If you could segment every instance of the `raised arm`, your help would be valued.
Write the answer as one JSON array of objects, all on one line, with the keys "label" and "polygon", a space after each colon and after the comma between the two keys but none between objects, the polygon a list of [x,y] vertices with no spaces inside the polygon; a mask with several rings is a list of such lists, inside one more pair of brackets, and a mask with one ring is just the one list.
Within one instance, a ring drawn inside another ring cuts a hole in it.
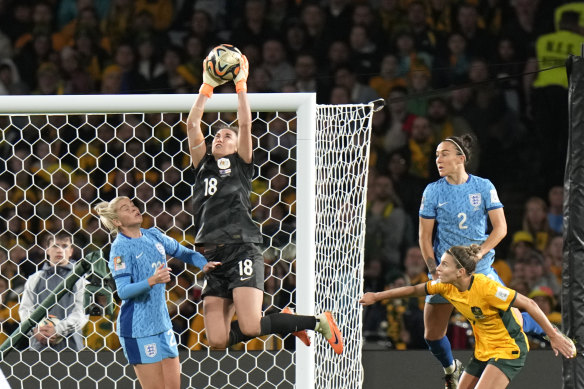
[{"label": "raised arm", "polygon": [[428,268],[428,272],[431,274],[433,279],[436,279],[436,269],[437,267],[432,242],[432,237],[435,221],[435,219],[430,219],[419,217],[419,245],[424,259]]},{"label": "raised arm", "polygon": [[359,301],[360,305],[369,305],[373,304],[378,301],[386,299],[390,299],[407,297],[424,296],[426,295],[425,283],[421,283],[416,285],[396,288],[374,293],[372,292],[365,293]]},{"label": "raised arm", "polygon": [[242,55],[240,66],[240,70],[234,81],[238,98],[238,124],[239,128],[238,143],[238,155],[247,163],[251,163],[253,154],[253,147],[251,133],[252,118],[251,111],[247,95],[247,80],[249,72],[249,63],[245,55]]},{"label": "raised arm", "polygon": [[205,139],[201,129],[201,120],[204,112],[204,108],[207,100],[212,97],[214,88],[226,82],[226,81],[212,76],[207,70],[207,66],[208,56],[203,62],[203,70],[202,74],[203,82],[199,90],[199,93],[189,113],[187,120],[187,133],[189,145],[189,149],[193,165],[196,168],[206,153],[206,149],[204,139]]},{"label": "raised arm", "polygon": [[201,129],[201,122],[204,111],[205,104],[209,97],[201,93],[199,93],[189,113],[187,120],[187,133],[189,146],[189,150],[193,166],[196,168],[204,156],[206,152],[205,139]]}]

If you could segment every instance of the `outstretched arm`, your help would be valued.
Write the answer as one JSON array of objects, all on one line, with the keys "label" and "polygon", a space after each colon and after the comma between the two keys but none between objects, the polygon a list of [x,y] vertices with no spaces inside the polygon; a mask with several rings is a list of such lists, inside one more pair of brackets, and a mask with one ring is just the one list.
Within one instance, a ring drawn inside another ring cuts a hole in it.
[{"label": "outstretched arm", "polygon": [[572,358],[576,356],[576,349],[573,343],[553,326],[546,316],[536,303],[531,299],[518,293],[517,296],[513,304],[513,306],[527,312],[542,328],[546,333],[556,356],[557,356],[559,352],[567,358]]},{"label": "outstretched arm", "polygon": [[373,304],[378,301],[386,299],[390,299],[406,297],[425,296],[426,294],[425,283],[421,283],[413,286],[408,286],[391,289],[380,292],[371,292],[365,293],[359,301],[360,305],[369,305]]},{"label": "outstretched arm", "polygon": [[149,230],[155,233],[169,255],[186,263],[194,265],[206,273],[221,265],[221,263],[213,261],[208,262],[206,258],[201,254],[180,244],[177,240],[164,234],[157,228],[154,227]]}]

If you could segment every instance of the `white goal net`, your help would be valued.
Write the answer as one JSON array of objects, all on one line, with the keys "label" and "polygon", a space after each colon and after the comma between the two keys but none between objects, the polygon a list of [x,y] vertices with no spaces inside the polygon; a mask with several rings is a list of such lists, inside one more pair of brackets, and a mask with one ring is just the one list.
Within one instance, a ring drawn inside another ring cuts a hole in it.
[{"label": "white goal net", "polygon": [[[112,326],[116,316],[93,315],[82,331],[85,346],[82,351],[33,351],[26,343],[11,347],[9,337],[19,325],[18,306],[25,281],[47,261],[42,241],[48,233],[66,232],[74,236],[74,260],[107,246],[110,239],[90,210],[99,201],[125,194],[135,200],[145,214],[144,227],[154,226],[188,246],[194,245],[191,202],[194,179],[187,150],[185,119],[195,96],[190,95],[0,97],[0,267],[2,370],[13,388],[139,388],[133,369],[124,358]],[[250,94],[253,121],[255,175],[252,199],[254,220],[259,223],[264,236],[265,282],[264,313],[276,312],[289,305],[302,315],[333,310],[345,339],[345,352],[337,357],[322,336],[312,334],[313,346],[308,348],[292,337],[267,336],[221,351],[207,349],[200,300],[202,273],[176,260],[170,261],[174,276],[168,287],[168,305],[180,350],[182,388],[360,388],[364,377],[361,361],[361,311],[357,302],[362,290],[364,223],[372,105],[316,106],[314,94]],[[216,94],[208,103],[204,121],[209,127],[219,121],[230,123],[236,120],[237,96]]]}]

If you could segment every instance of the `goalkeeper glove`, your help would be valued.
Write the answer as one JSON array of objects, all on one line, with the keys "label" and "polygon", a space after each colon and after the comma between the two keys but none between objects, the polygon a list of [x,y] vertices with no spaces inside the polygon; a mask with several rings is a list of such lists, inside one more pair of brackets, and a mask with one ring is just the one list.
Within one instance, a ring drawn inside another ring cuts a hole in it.
[{"label": "goalkeeper glove", "polygon": [[211,98],[214,88],[221,85],[227,81],[221,79],[214,76],[209,72],[207,67],[208,59],[206,58],[203,62],[203,71],[202,75],[203,79],[203,83],[198,92],[210,98]]},{"label": "goalkeeper glove", "polygon": [[247,57],[244,55],[241,56],[239,73],[237,75],[234,79],[234,81],[236,88],[236,92],[239,93],[240,91],[247,92],[247,80],[249,73],[249,63]]}]

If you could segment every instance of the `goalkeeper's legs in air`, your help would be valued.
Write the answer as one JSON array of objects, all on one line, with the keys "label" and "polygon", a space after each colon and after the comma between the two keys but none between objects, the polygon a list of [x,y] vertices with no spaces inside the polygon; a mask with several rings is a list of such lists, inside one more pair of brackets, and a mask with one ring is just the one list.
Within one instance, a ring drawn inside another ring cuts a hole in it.
[{"label": "goalkeeper's legs in air", "polygon": [[[306,345],[311,343],[305,330],[312,330],[322,333],[337,354],[341,354],[343,350],[343,339],[334,318],[330,312],[325,312],[318,316],[295,315],[288,308],[282,312],[261,316],[261,306],[263,299],[263,291],[253,287],[238,287],[233,290],[233,299],[208,295],[204,297],[204,315],[207,338],[211,347],[216,348],[225,348],[243,341],[249,340],[255,337],[271,334],[287,335],[291,333],[297,335]],[[237,314],[237,321],[231,321],[233,313]]]}]

